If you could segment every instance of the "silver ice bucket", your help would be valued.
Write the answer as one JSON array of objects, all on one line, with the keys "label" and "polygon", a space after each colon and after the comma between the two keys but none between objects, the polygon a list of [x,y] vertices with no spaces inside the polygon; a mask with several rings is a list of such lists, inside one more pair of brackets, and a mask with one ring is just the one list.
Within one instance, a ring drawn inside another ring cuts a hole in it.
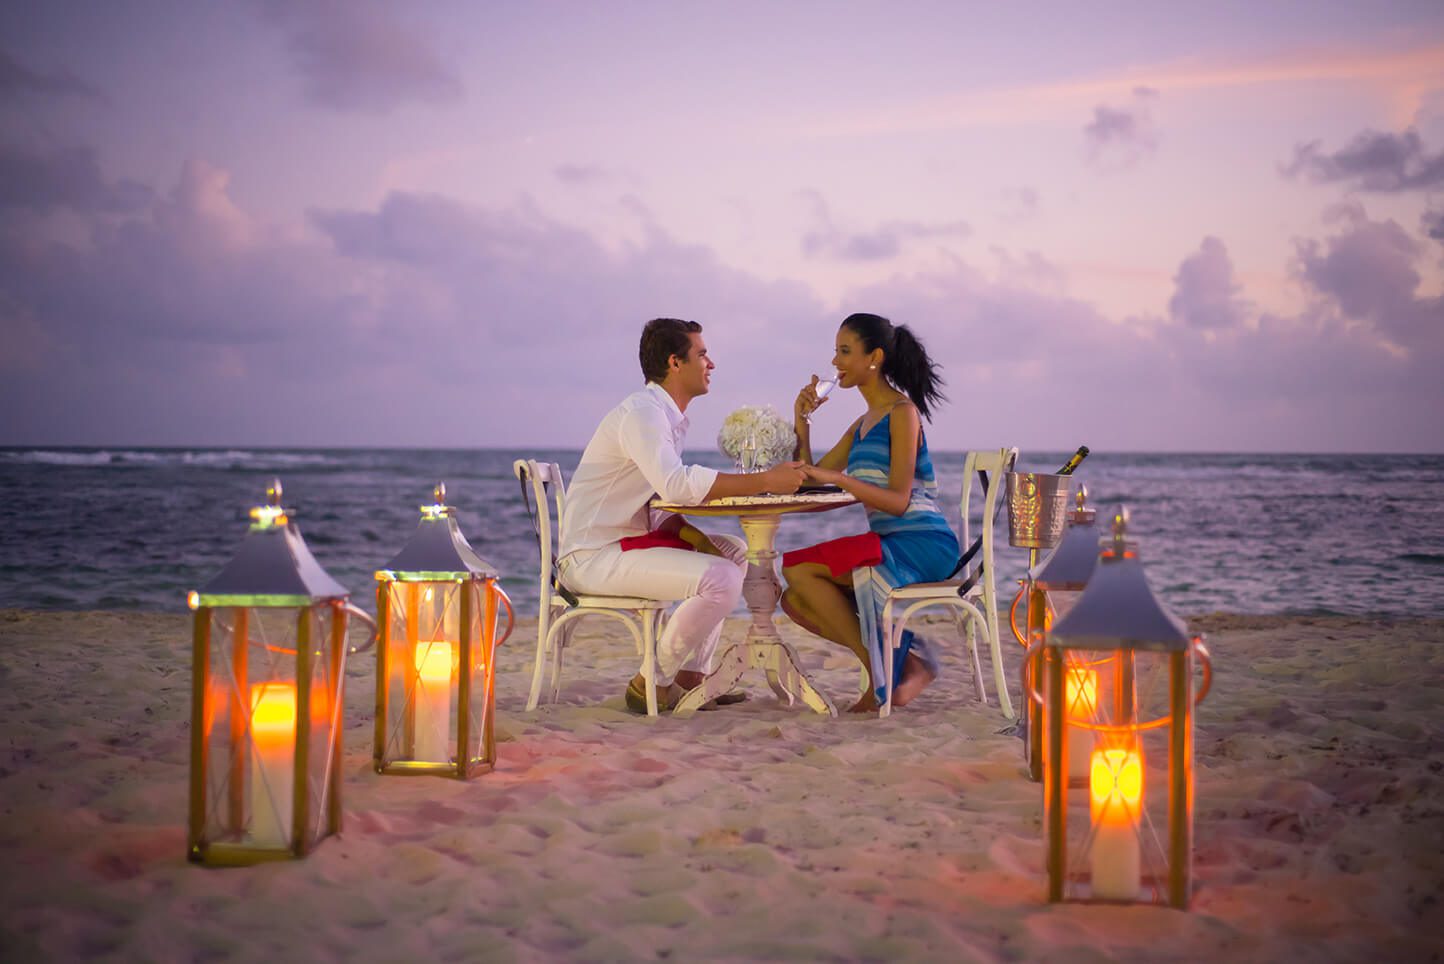
[{"label": "silver ice bucket", "polygon": [[1011,472],[1006,474],[1006,493],[1009,521],[1009,544],[1015,547],[1045,549],[1055,547],[1061,539],[1067,517],[1071,476],[1051,474]]}]

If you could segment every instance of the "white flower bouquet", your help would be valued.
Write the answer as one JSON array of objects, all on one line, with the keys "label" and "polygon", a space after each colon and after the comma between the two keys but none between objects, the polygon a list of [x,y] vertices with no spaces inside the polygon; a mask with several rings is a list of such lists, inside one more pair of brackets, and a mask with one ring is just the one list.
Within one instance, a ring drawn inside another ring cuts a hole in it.
[{"label": "white flower bouquet", "polygon": [[740,472],[756,472],[765,471],[792,457],[797,441],[792,427],[770,406],[743,406],[727,416],[719,432],[718,441],[720,451],[735,461]]}]

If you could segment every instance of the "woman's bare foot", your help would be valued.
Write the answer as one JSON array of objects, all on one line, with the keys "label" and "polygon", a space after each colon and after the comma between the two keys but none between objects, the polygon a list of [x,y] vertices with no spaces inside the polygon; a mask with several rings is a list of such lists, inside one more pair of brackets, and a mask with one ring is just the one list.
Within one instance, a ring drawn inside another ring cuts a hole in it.
[{"label": "woman's bare foot", "polygon": [[935,678],[936,674],[932,672],[922,660],[910,652],[904,663],[902,678],[893,689],[892,702],[894,706],[904,706],[921,693]]}]

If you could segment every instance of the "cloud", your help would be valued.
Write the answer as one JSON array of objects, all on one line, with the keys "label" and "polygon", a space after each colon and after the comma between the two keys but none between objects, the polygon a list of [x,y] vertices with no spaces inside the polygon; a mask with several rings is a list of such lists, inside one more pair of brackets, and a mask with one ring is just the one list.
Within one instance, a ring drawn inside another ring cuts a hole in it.
[{"label": "cloud", "polygon": [[1432,239],[1444,242],[1444,210],[1427,210],[1421,216],[1421,233]]},{"label": "cloud", "polygon": [[852,232],[840,227],[834,222],[825,199],[817,191],[803,191],[802,196],[811,208],[814,226],[802,235],[801,249],[808,257],[824,257],[847,261],[880,261],[897,257],[909,242],[936,239],[965,239],[972,234],[970,225],[964,221],[942,222],[927,222],[903,220],[888,220],[871,229]]},{"label": "cloud", "polygon": [[1345,224],[1341,232],[1321,242],[1314,239],[1296,241],[1295,275],[1327,305],[1335,308],[1347,318],[1367,323],[1402,346],[1437,345],[1444,334],[1444,299],[1416,296],[1422,278],[1416,266],[1425,249],[1394,220],[1370,221],[1360,205],[1346,205],[1333,212],[1333,218]]},{"label": "cloud", "polygon": [[1028,186],[1003,189],[1002,196],[1005,206],[1005,212],[1002,216],[1004,220],[1011,222],[1025,222],[1036,216],[1040,208],[1040,198],[1036,189]]},{"label": "cloud", "polygon": [[1133,92],[1133,104],[1123,107],[1100,105],[1094,108],[1093,120],[1084,127],[1085,143],[1089,160],[1096,166],[1119,169],[1131,167],[1155,151],[1158,144],[1158,138],[1148,102],[1157,96],[1157,91],[1147,87],[1136,87]]},{"label": "cloud", "polygon": [[[48,241],[19,230],[0,231],[0,404],[7,413],[0,444],[580,446],[601,414],[640,382],[634,349],[641,322],[658,314],[698,318],[719,366],[712,393],[690,409],[693,447],[708,449],[724,414],[743,404],[787,405],[810,373],[824,368],[838,321],[850,310],[873,310],[913,326],[942,365],[952,400],[929,426],[929,443],[943,450],[1017,444],[1038,448],[1268,450],[1419,450],[1444,448],[1444,386],[1437,377],[1444,349],[1427,328],[1398,329],[1394,308],[1430,311],[1409,268],[1424,247],[1352,207],[1341,212],[1329,237],[1300,243],[1297,274],[1311,300],[1307,311],[1208,328],[1158,317],[1115,319],[1066,294],[1061,272],[1037,255],[998,252],[996,273],[954,258],[857,288],[834,310],[801,283],[767,280],[726,265],[710,247],[672,236],[651,219],[629,244],[613,245],[525,200],[504,206],[471,206],[443,196],[396,192],[371,207],[312,211],[307,229],[267,223],[235,201],[225,169],[195,158],[146,207],[122,214],[80,213],[90,232],[82,241]],[[1206,239],[1178,265],[1176,300],[1184,320],[1209,306],[1242,302],[1221,243]],[[835,437],[856,413],[857,398],[843,394],[819,414],[817,436]],[[1379,263],[1384,280],[1356,276],[1359,263]]]},{"label": "cloud", "polygon": [[1016,445],[1065,449],[1085,441],[1097,450],[1412,451],[1444,448],[1444,430],[1435,414],[1444,407],[1444,384],[1435,375],[1444,360],[1444,345],[1422,338],[1402,352],[1394,334],[1347,316],[1333,295],[1306,283],[1311,304],[1295,316],[1265,315],[1253,320],[1218,239],[1207,238],[1180,263],[1172,305],[1183,324],[1152,317],[1112,320],[1092,306],[1012,271],[993,277],[967,264],[890,279],[858,291],[853,301],[915,326],[948,378],[952,403],[929,430],[933,447]]},{"label": "cloud", "polygon": [[1353,44],[1329,49],[1302,47],[1286,51],[1267,50],[1250,59],[1231,57],[1204,59],[1192,56],[1171,62],[1117,66],[1103,73],[1044,84],[999,88],[945,90],[930,98],[909,97],[828,115],[804,117],[797,123],[805,137],[852,137],[1040,122],[1070,123],[1077,112],[1125,88],[1178,92],[1215,92],[1226,97],[1252,96],[1271,87],[1305,90],[1315,97],[1321,84],[1376,93],[1391,104],[1391,114],[1404,120],[1417,115],[1430,93],[1444,84],[1444,44],[1436,42],[1422,44],[1396,43]]},{"label": "cloud", "polygon": [[458,101],[464,92],[461,82],[428,40],[392,16],[393,6],[335,0],[309,0],[295,3],[288,0],[259,0],[266,16],[286,32],[288,50],[304,81],[306,94],[315,103],[329,109],[381,114],[410,103],[444,104]]},{"label": "cloud", "polygon": [[138,444],[272,444],[581,445],[601,412],[637,385],[636,338],[643,320],[663,314],[701,319],[720,367],[712,401],[693,418],[702,443],[732,407],[759,399],[783,406],[829,350],[835,320],[801,284],[762,280],[724,265],[709,247],[681,242],[651,224],[641,240],[617,248],[554,218],[527,201],[501,208],[471,206],[438,196],[392,193],[377,208],[313,211],[311,232],[261,222],[234,201],[226,170],[196,158],[158,200],[127,217],[92,218],[83,242],[50,243],[20,231],[0,231],[0,407],[15,414],[0,433],[9,443]]},{"label": "cloud", "polygon": [[94,149],[86,147],[59,148],[45,152],[31,152],[14,146],[0,145],[0,208],[20,208],[40,212],[63,208],[86,212],[127,212],[136,210],[151,202],[151,192],[146,186],[132,180],[108,181],[103,177]]},{"label": "cloud", "polygon": [[564,183],[576,186],[585,186],[606,182],[613,179],[614,175],[605,168],[595,165],[574,164],[568,163],[560,165],[553,169],[553,173],[556,178]]},{"label": "cloud", "polygon": [[103,99],[99,91],[66,69],[48,72],[31,69],[18,62],[8,51],[0,47],[0,93],[24,93],[51,96],[74,96],[98,99]]},{"label": "cloud", "polygon": [[1222,242],[1215,237],[1205,237],[1198,251],[1182,262],[1175,277],[1175,292],[1168,305],[1170,316],[1176,321],[1193,328],[1208,330],[1236,327],[1244,323],[1250,311],[1250,305],[1239,297],[1240,288],[1234,280],[1232,263]]},{"label": "cloud", "polygon": [[1389,193],[1433,189],[1444,186],[1444,152],[1429,154],[1415,129],[1408,129],[1400,134],[1367,130],[1355,136],[1349,144],[1332,154],[1322,151],[1318,141],[1296,146],[1293,160],[1280,169],[1289,177],[1302,177],[1314,183],[1341,183],[1364,192]]}]

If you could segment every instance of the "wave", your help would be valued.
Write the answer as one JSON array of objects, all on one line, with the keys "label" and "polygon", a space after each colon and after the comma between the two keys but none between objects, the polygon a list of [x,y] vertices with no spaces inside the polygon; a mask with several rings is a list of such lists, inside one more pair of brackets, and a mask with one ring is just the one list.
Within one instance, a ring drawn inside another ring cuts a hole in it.
[{"label": "wave", "polygon": [[1398,561],[1420,563],[1434,565],[1444,565],[1444,554],[1434,553],[1415,552],[1402,554],[1397,557]]},{"label": "wave", "polygon": [[0,461],[9,463],[85,467],[113,466],[117,467],[172,466],[207,468],[262,470],[304,466],[320,466],[344,464],[342,460],[329,455],[313,452],[288,452],[233,449],[221,450],[158,450],[124,449],[76,450],[35,449],[0,451]]}]

